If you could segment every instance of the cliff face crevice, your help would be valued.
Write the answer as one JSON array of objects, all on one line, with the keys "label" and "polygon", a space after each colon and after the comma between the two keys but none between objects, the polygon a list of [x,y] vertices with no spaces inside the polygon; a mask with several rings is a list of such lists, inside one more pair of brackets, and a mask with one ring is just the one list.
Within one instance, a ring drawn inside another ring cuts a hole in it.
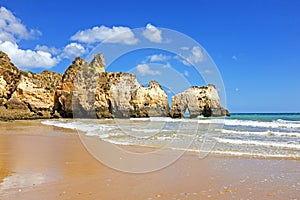
[{"label": "cliff face crevice", "polygon": [[78,56],[67,69],[63,75],[49,71],[45,71],[39,74],[28,72],[24,72],[20,70],[12,64],[8,56],[4,53],[0,51],[0,118],[5,119],[26,119],[60,117],[74,118],[116,118],[139,117],[155,117],[170,116],[175,118],[182,117],[186,109],[188,109],[192,118],[199,115],[210,116],[218,116],[229,115],[229,112],[221,106],[218,94],[215,86],[211,85],[204,87],[193,86],[185,91],[172,97],[172,107],[170,108],[167,95],[158,82],[152,80],[146,88],[137,82],[136,75],[120,72],[105,72],[105,64],[103,55],[99,54],[95,56],[91,63],[89,63]]}]

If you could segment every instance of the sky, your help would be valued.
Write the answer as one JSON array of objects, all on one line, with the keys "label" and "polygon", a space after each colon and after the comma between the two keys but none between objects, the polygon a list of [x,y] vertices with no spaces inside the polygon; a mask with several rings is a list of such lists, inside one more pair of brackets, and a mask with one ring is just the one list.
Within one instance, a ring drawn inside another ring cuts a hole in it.
[{"label": "sky", "polygon": [[[146,82],[154,77],[165,82],[164,87],[170,94],[178,91],[167,84],[175,84],[178,89],[191,85],[198,85],[212,83],[219,87],[219,93],[223,90],[222,85],[213,81],[224,83],[224,91],[221,95],[223,102],[230,112],[300,112],[300,1],[296,0],[225,0],[196,0],[176,1],[162,0],[142,1],[120,1],[112,0],[108,1],[88,0],[82,1],[0,0],[0,49],[8,54],[16,66],[23,70],[33,71],[38,73],[46,69],[63,73],[77,55],[87,59],[95,49],[103,51],[109,71],[128,71],[136,73],[140,82]],[[110,60],[120,49],[131,50],[137,46],[141,48],[120,56],[115,60]],[[173,50],[178,47],[178,51]]]}]

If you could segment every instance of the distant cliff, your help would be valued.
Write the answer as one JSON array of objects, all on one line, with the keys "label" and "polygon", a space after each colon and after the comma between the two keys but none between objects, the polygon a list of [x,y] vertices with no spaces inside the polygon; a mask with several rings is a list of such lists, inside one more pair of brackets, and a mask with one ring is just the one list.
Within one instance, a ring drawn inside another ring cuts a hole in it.
[{"label": "distant cliff", "polygon": [[218,116],[229,115],[228,111],[221,107],[219,97],[215,86],[211,85],[204,87],[193,86],[182,93],[178,94],[172,98],[172,108],[169,107],[167,95],[157,81],[151,81],[147,88],[138,83],[135,75],[121,72],[105,72],[105,64],[103,54],[97,54],[90,64],[78,56],[67,69],[63,75],[49,71],[45,71],[40,74],[36,74],[31,72],[24,72],[20,70],[13,64],[5,53],[0,52],[0,119],[33,119],[57,117],[106,118],[141,117],[156,117],[161,116],[182,117],[187,108],[192,118],[199,115],[210,116]]}]

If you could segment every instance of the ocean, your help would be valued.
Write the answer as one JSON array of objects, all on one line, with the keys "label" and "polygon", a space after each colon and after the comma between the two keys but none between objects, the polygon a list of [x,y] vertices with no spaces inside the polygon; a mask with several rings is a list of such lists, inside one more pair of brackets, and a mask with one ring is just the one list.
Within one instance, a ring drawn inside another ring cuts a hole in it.
[{"label": "ocean", "polygon": [[300,113],[253,113],[245,114],[236,113],[229,117],[219,118],[203,118],[191,119],[185,118],[181,119],[161,118],[160,117],[148,118],[114,119],[66,119],[48,120],[42,121],[43,124],[72,129],[84,132],[85,136],[92,137],[114,144],[148,147],[159,149],[168,149],[172,151],[178,151],[189,152],[197,154],[202,158],[209,154],[231,156],[263,158],[300,159]]}]

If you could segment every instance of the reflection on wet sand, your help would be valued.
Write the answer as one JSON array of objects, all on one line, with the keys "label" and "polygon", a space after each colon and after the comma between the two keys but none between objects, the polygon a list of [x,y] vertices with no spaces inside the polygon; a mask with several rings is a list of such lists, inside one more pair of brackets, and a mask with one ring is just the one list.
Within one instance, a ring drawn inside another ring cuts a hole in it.
[{"label": "reflection on wet sand", "polygon": [[4,151],[9,148],[7,147],[10,146],[8,139],[9,138],[3,137],[2,138],[0,134],[0,188],[4,180],[4,179],[12,174],[12,172],[8,166],[8,164],[6,160],[5,159],[7,152]]},{"label": "reflection on wet sand", "polygon": [[[26,125],[26,121],[18,123],[18,126],[14,126],[16,122],[12,122],[6,123],[6,126],[2,125],[0,129],[2,134],[0,134],[0,194],[4,195],[6,194],[18,192],[32,188],[42,184],[46,184],[58,180],[61,176],[62,171],[61,162],[61,157],[65,155],[63,145],[60,145],[58,140],[53,137],[47,137],[39,132],[37,136],[37,134],[35,125],[39,123],[30,123],[30,125]],[[43,130],[43,132],[52,131],[52,126]]]}]

